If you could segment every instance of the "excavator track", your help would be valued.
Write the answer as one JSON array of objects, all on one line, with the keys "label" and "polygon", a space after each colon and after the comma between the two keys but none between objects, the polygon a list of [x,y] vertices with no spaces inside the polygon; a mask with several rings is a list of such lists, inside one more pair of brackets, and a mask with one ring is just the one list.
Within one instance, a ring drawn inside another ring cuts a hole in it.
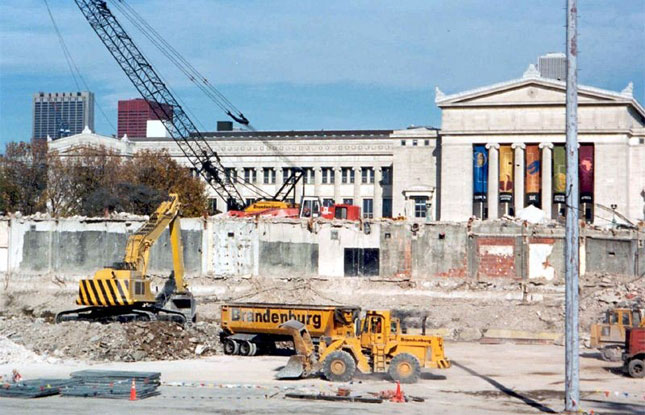
[{"label": "excavator track", "polygon": [[141,321],[171,321],[182,325],[192,323],[192,319],[187,318],[182,312],[156,307],[134,307],[130,306],[116,307],[98,307],[94,306],[85,308],[63,311],[58,313],[55,318],[55,323],[60,323],[68,321],[83,321],[105,323],[118,322],[123,323]]}]

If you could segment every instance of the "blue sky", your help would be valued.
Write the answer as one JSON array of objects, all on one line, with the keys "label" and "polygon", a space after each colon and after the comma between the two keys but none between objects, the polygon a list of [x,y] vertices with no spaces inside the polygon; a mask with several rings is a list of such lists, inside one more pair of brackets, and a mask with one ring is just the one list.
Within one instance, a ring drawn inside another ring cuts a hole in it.
[{"label": "blue sky", "polygon": [[[446,94],[520,77],[528,65],[546,52],[565,51],[565,0],[524,1],[516,0],[402,0],[397,2],[374,0],[279,1],[179,0],[130,0],[132,6],[234,103],[259,130],[338,129],[393,129],[416,125],[440,126],[440,113],[434,104],[434,86],[439,86]],[[9,141],[31,139],[31,98],[34,91],[59,92],[76,90],[42,0],[1,0],[0,5],[0,149]],[[619,91],[633,80],[635,97],[645,104],[645,0],[579,0],[579,79],[582,84]],[[48,0],[68,46],[97,100],[95,122],[98,133],[115,134],[117,101],[139,96],[82,16],[72,0]],[[115,10],[117,17],[206,131],[215,129],[216,121],[227,118],[208,100]],[[108,122],[101,114],[99,106],[107,113]]]}]

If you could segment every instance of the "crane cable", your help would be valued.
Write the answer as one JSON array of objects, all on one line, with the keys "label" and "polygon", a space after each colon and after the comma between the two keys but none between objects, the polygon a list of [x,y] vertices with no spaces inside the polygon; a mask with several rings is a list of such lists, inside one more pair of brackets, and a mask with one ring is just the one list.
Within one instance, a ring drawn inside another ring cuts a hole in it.
[{"label": "crane cable", "polygon": [[[81,90],[78,80],[79,79],[87,91],[91,91],[85,79],[82,75],[71,54],[67,47],[63,37],[56,22],[47,0],[43,0],[56,33],[71,74],[78,91]],[[98,107],[100,112],[112,129],[116,131],[116,128],[109,118],[101,105],[99,101],[94,101]]]},{"label": "crane cable", "polygon": [[164,55],[192,82],[200,88],[204,94],[208,97],[229,116],[242,125],[249,125],[249,122],[240,110],[236,107],[219,91],[209,82],[207,78],[203,75],[153,28],[148,22],[123,0],[112,0],[113,5]]},{"label": "crane cable", "polygon": [[[241,119],[248,122],[241,111],[236,107],[219,91],[209,82],[207,78],[203,75],[147,22],[139,13],[124,0],[112,0],[112,4],[168,59],[192,82],[221,109],[239,123]],[[293,162],[288,158],[272,143],[268,140],[258,137],[261,141],[283,160],[285,164],[293,169],[297,168]],[[238,178],[235,182],[259,195],[269,196],[270,199],[273,196],[258,186],[251,183],[244,182],[242,178]],[[250,124],[245,124],[247,129],[253,132],[257,131]],[[234,111],[237,115],[237,118],[232,114]]]}]

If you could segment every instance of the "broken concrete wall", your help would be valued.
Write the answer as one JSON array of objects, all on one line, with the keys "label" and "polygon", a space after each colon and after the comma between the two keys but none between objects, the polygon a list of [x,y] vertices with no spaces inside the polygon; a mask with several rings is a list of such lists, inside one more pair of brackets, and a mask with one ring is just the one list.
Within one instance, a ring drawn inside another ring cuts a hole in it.
[{"label": "broken concrete wall", "polygon": [[[43,220],[12,219],[6,222],[9,251],[9,259],[6,271],[24,274],[52,274],[76,276],[93,274],[96,270],[122,260],[128,236],[141,226],[143,220],[83,220],[73,219]],[[201,273],[201,248],[202,240],[199,219],[184,219],[182,223],[182,241],[184,245],[184,260],[187,273]],[[149,272],[165,274],[173,267],[167,229],[151,250]]]},{"label": "broken concrete wall", "polygon": [[[289,219],[274,219],[259,221],[251,219],[211,218],[209,219],[182,219],[182,235],[186,272],[191,275],[249,276],[292,276],[412,278],[443,277],[481,279],[498,278],[533,281],[562,282],[564,278],[564,228],[554,225],[533,226],[507,221],[476,221],[466,224],[393,221],[356,222],[340,221],[322,221],[312,222]],[[122,259],[127,237],[142,224],[142,220],[114,220],[71,218],[58,220],[52,219],[0,218],[0,272],[8,271],[23,275],[52,274],[67,276],[90,275],[98,269]],[[645,272],[645,239],[642,232],[627,230],[602,231],[597,229],[581,228],[581,272],[632,275],[640,275]],[[166,231],[152,249],[150,272],[163,275],[170,272],[172,264],[168,235]]]}]

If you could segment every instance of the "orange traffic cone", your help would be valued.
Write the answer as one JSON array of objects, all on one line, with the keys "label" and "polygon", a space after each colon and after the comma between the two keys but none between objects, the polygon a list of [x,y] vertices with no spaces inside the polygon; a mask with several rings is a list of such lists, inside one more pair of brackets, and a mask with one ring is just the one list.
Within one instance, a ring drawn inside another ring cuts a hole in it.
[{"label": "orange traffic cone", "polygon": [[391,400],[393,402],[401,403],[405,402],[405,399],[403,393],[401,389],[400,382],[396,380],[396,390],[394,396]]},{"label": "orange traffic cone", "polygon": [[132,381],[130,393],[130,400],[133,401],[137,399],[136,394],[136,387],[135,380],[133,377]]}]

